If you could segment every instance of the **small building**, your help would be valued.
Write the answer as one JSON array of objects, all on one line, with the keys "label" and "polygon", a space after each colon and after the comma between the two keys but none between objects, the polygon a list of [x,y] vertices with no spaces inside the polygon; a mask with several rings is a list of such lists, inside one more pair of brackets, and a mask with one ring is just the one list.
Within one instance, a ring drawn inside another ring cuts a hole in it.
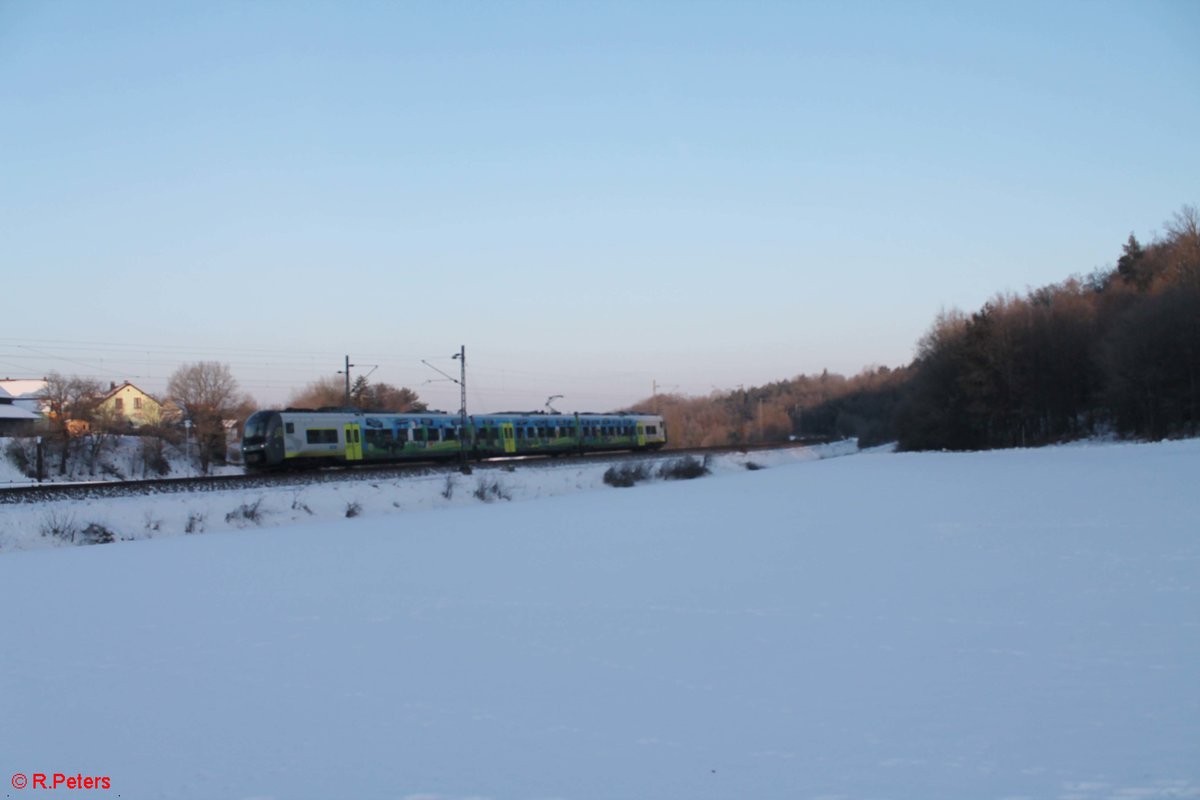
[{"label": "small building", "polygon": [[16,399],[4,388],[0,387],[0,436],[15,436],[28,435],[34,432],[35,425],[42,417],[37,413],[21,405],[16,405]]},{"label": "small building", "polygon": [[14,406],[25,409],[42,417],[46,416],[48,410],[44,395],[47,384],[46,378],[26,379],[19,379],[5,378],[0,381],[0,390],[4,391],[11,399]]},{"label": "small building", "polygon": [[130,425],[136,427],[147,425],[156,425],[163,420],[163,406],[159,401],[130,382],[126,381],[119,386],[114,383],[110,384],[110,389],[97,403],[97,412],[125,420]]}]

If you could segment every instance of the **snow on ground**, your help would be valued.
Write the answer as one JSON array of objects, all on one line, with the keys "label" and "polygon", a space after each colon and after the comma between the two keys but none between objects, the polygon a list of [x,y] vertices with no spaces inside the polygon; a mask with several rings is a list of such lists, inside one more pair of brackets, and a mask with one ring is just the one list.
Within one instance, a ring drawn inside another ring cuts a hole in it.
[{"label": "snow on ground", "polygon": [[[0,551],[65,546],[80,542],[84,528],[95,524],[113,533],[115,540],[132,540],[255,527],[271,527],[353,516],[374,516],[507,500],[527,500],[604,487],[603,476],[611,462],[546,461],[544,467],[505,468],[505,462],[490,462],[474,467],[473,475],[401,475],[389,480],[306,483],[302,473],[293,488],[185,493],[93,500],[83,504],[71,501],[0,507]],[[790,448],[746,454],[734,453],[712,457],[709,463],[714,472],[745,471],[748,465],[763,467],[857,453],[857,444],[851,440],[808,448]],[[648,462],[653,469],[676,461],[680,456],[667,454]]]},{"label": "snow on ground", "polygon": [[5,791],[9,796],[160,798],[952,798],[1200,798],[1200,441],[965,454],[868,454],[724,472],[700,480],[574,491],[527,502],[463,503],[454,507],[319,520],[164,539],[0,554],[0,632],[6,645],[0,673],[0,773],[109,776],[110,791]]},{"label": "snow on ground", "polygon": [[[43,445],[44,469],[42,484],[59,484],[151,479],[160,477],[147,462],[143,449],[158,441],[150,436],[121,435],[105,437],[94,460],[87,457],[93,440],[85,436],[68,461],[68,469],[64,475],[60,470],[61,452],[56,444],[48,441]],[[0,487],[37,486],[39,482],[22,471],[13,460],[10,450],[20,450],[31,465],[36,463],[36,445],[33,437],[0,438]],[[161,455],[169,470],[167,477],[191,477],[199,475],[194,444],[174,444],[162,440]],[[243,467],[232,463],[211,465],[209,475],[242,474]],[[240,459],[240,444],[230,445],[228,456],[232,459]]]}]

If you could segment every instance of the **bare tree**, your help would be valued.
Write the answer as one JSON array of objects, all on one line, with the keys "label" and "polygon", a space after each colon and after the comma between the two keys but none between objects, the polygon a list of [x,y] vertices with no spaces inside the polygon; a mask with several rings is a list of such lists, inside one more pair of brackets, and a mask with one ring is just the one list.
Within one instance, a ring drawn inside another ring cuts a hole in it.
[{"label": "bare tree", "polygon": [[239,415],[240,406],[245,403],[245,397],[241,393],[228,365],[216,362],[198,362],[183,365],[172,374],[168,386],[168,396],[182,408],[184,419],[191,422],[196,435],[201,473],[207,473],[213,459],[223,459],[225,451],[225,420],[235,420]]},{"label": "bare tree", "polygon": [[365,381],[356,395],[352,393],[352,397],[357,405],[361,408],[377,411],[384,411],[397,413],[420,412],[427,410],[427,405],[420,400],[416,392],[405,387],[398,387],[385,383],[365,384]]},{"label": "bare tree", "polygon": [[1195,206],[1186,205],[1165,225],[1177,280],[1194,284],[1200,284],[1200,213]]},{"label": "bare tree", "polygon": [[86,432],[101,394],[101,387],[97,381],[76,376],[68,377],[52,371],[46,378],[46,384],[38,396],[46,404],[51,432],[51,439],[60,445],[59,473],[65,475],[72,450],[76,449],[78,437]]},{"label": "bare tree", "polygon": [[[363,375],[355,380],[351,390],[351,404],[363,409],[400,413],[425,411],[427,407],[413,390],[384,383],[369,383]],[[288,406],[306,408],[339,407],[345,405],[345,385],[343,380],[335,376],[318,379],[290,397]]]},{"label": "bare tree", "polygon": [[306,408],[318,408],[344,405],[345,401],[344,381],[336,376],[322,377],[307,385],[303,390],[293,393],[288,402],[289,407]]},{"label": "bare tree", "polygon": [[107,406],[96,405],[91,417],[85,455],[86,467],[90,475],[95,475],[105,451],[114,448],[119,436],[129,430],[129,421],[111,405]]}]

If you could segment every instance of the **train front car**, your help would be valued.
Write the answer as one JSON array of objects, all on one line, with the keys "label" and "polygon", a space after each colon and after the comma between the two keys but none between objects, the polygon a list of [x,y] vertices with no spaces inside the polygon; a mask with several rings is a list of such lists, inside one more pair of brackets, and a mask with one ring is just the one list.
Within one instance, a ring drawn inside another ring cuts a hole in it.
[{"label": "train front car", "polygon": [[253,470],[277,467],[283,463],[285,455],[282,418],[278,411],[260,411],[251,415],[246,421],[243,431],[242,446],[243,460],[247,469]]},{"label": "train front car", "polygon": [[661,416],[653,415],[635,415],[634,419],[639,449],[659,450],[667,444],[667,436],[665,423]]}]

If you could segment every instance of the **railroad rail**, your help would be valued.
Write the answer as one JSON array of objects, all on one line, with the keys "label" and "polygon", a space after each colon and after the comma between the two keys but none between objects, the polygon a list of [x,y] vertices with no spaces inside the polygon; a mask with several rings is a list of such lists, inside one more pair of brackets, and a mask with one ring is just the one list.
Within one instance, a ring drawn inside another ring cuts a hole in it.
[{"label": "railroad rail", "polygon": [[[228,491],[310,485],[322,483],[393,479],[398,476],[419,476],[456,473],[461,469],[458,461],[409,462],[227,475],[77,483],[49,483],[0,488],[0,505],[196,492]],[[468,462],[471,468],[499,468],[511,470],[551,464],[626,462],[632,460],[655,460],[797,448],[832,442],[837,439],[827,438],[816,441],[673,449],[652,452],[624,451],[532,457],[499,458]]]}]

